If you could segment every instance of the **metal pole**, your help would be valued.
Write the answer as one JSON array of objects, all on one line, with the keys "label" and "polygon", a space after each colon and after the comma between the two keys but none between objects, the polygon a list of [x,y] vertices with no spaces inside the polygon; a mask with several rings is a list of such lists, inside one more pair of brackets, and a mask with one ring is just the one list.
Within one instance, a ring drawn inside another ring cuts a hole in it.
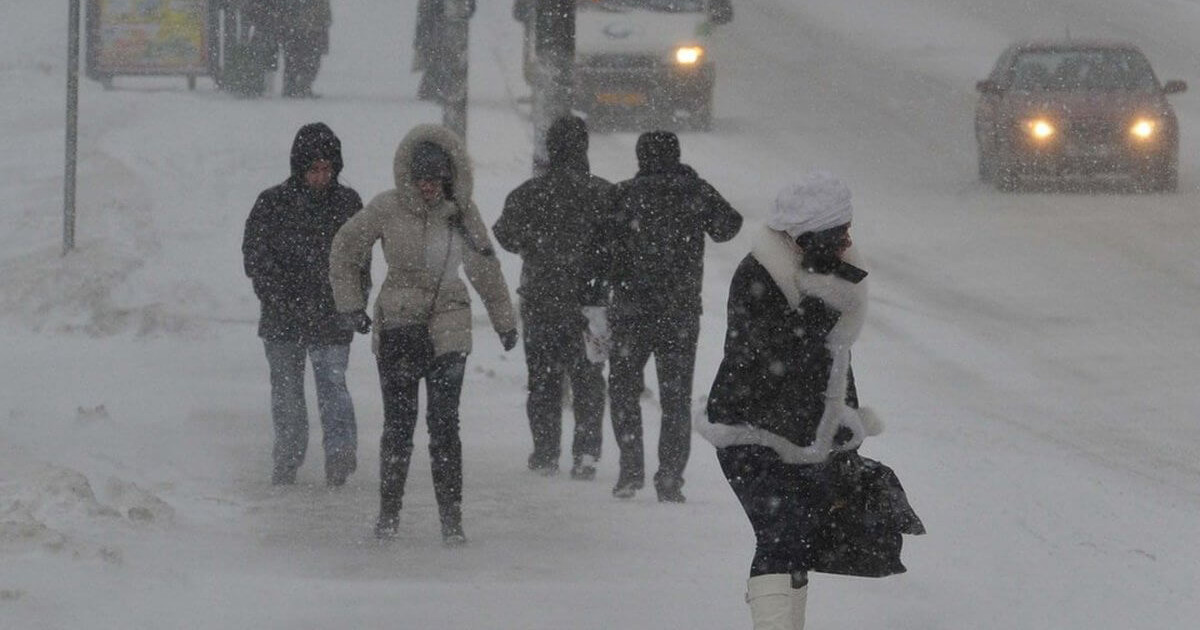
[{"label": "metal pole", "polygon": [[448,55],[447,64],[447,88],[443,105],[443,125],[451,129],[466,141],[468,113],[469,27],[469,20],[475,9],[475,0],[447,0],[445,5],[444,40]]},{"label": "metal pole", "polygon": [[75,245],[76,191],[78,104],[81,0],[69,0],[69,27],[67,77],[66,133],[65,150],[63,251],[64,256],[73,250]]},{"label": "metal pole", "polygon": [[554,120],[570,113],[573,100],[573,73],[575,50],[575,28],[576,0],[544,0],[537,3],[533,19],[535,43],[536,64],[532,113],[534,128],[534,142],[533,171],[534,175],[544,174],[548,167],[548,159],[545,143],[545,134]]}]

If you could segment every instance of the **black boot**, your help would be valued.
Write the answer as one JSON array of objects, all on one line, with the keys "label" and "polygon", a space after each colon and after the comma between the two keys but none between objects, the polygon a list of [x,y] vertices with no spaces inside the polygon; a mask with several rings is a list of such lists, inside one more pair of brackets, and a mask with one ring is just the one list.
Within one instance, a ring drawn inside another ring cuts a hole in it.
[{"label": "black boot", "polygon": [[460,547],[467,544],[467,539],[463,531],[461,519],[461,506],[458,504],[454,504],[445,508],[439,508],[439,513],[441,521],[441,530],[443,541],[443,546],[449,548]]},{"label": "black boot", "polygon": [[381,498],[381,508],[379,517],[375,526],[375,535],[378,540],[390,540],[396,537],[399,527],[399,514],[402,506],[399,499]]},{"label": "black boot", "polygon": [[620,499],[631,499],[635,496],[636,492],[644,487],[644,478],[634,475],[628,474],[621,472],[617,482],[612,491],[614,497]]}]

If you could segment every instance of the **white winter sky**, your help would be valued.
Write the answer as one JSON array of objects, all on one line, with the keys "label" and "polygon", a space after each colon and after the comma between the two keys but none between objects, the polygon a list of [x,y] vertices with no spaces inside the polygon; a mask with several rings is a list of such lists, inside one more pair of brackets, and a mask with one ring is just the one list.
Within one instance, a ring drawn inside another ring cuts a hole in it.
[{"label": "white winter sky", "polygon": [[[695,438],[684,505],[660,506],[649,491],[626,503],[611,499],[617,454],[608,428],[598,479],[590,484],[529,474],[522,354],[503,354],[478,305],[463,406],[466,549],[440,548],[423,428],[419,432],[400,539],[385,546],[373,541],[381,406],[375,369],[366,343],[354,342],[350,379],[360,425],[360,470],[344,489],[325,490],[316,435],[297,488],[269,487],[271,433],[265,358],[255,332],[256,302],[240,267],[241,224],[258,192],[286,177],[290,140],[301,123],[325,120],[344,140],[346,181],[368,198],[391,185],[391,156],[402,134],[415,123],[441,120],[438,109],[414,99],[418,76],[409,73],[415,0],[336,1],[332,45],[311,101],[234,100],[203,79],[192,93],[182,79],[118,78],[111,92],[86,79],[81,86],[78,251],[60,257],[67,3],[6,0],[0,31],[0,173],[0,629],[425,627],[561,629],[750,627],[743,594],[753,537],[706,444]],[[681,135],[684,156],[749,219],[737,240],[709,248],[695,398],[705,395],[719,361],[727,284],[777,189],[812,167],[833,170],[850,182],[855,198],[854,236],[871,270],[871,315],[854,355],[860,395],[889,425],[862,450],[896,468],[930,534],[905,540],[906,574],[881,581],[816,575],[810,594],[809,626],[922,630],[1184,628],[1200,617],[1197,532],[1200,515],[1200,399],[1197,394],[1200,288],[1199,98],[1193,91],[1173,97],[1182,125],[1180,192],[1168,196],[1102,191],[1000,194],[975,181],[974,85],[1012,39],[1063,34],[1129,39],[1143,47],[1160,76],[1200,84],[1200,3],[1180,0],[841,0],[737,1],[735,21],[718,34],[711,51],[719,66],[715,130]],[[520,72],[520,31],[504,1],[482,2],[472,23],[470,148],[477,170],[477,202],[491,224],[507,192],[528,176],[532,135]],[[634,173],[633,132],[593,136],[593,171],[617,181]],[[658,404],[646,399],[648,467],[653,470]],[[505,254],[504,271],[515,284],[520,260]]]}]

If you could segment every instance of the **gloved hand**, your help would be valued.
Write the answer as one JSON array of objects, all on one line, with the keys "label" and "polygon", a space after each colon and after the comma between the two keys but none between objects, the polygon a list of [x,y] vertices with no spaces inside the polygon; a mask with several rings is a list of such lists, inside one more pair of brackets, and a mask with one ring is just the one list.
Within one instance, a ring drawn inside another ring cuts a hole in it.
[{"label": "gloved hand", "polygon": [[503,347],[506,352],[511,350],[516,347],[518,339],[518,334],[516,329],[506,331],[498,333]]},{"label": "gloved hand", "polygon": [[594,363],[603,363],[607,361],[612,347],[612,337],[607,316],[607,307],[599,306],[586,306],[581,309],[583,315],[587,320],[588,326],[584,333],[585,352],[588,360]]},{"label": "gloved hand", "polygon": [[340,314],[342,319],[342,329],[349,330],[357,332],[361,334],[366,334],[370,332],[372,321],[363,308],[352,312]]}]

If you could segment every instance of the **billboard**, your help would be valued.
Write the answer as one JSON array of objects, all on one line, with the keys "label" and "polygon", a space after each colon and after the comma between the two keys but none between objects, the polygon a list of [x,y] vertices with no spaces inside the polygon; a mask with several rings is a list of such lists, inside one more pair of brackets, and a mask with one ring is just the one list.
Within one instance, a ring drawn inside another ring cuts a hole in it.
[{"label": "billboard", "polygon": [[115,75],[175,75],[192,77],[210,74],[212,55],[214,16],[209,0],[89,0],[87,16],[87,76],[105,81]]}]

